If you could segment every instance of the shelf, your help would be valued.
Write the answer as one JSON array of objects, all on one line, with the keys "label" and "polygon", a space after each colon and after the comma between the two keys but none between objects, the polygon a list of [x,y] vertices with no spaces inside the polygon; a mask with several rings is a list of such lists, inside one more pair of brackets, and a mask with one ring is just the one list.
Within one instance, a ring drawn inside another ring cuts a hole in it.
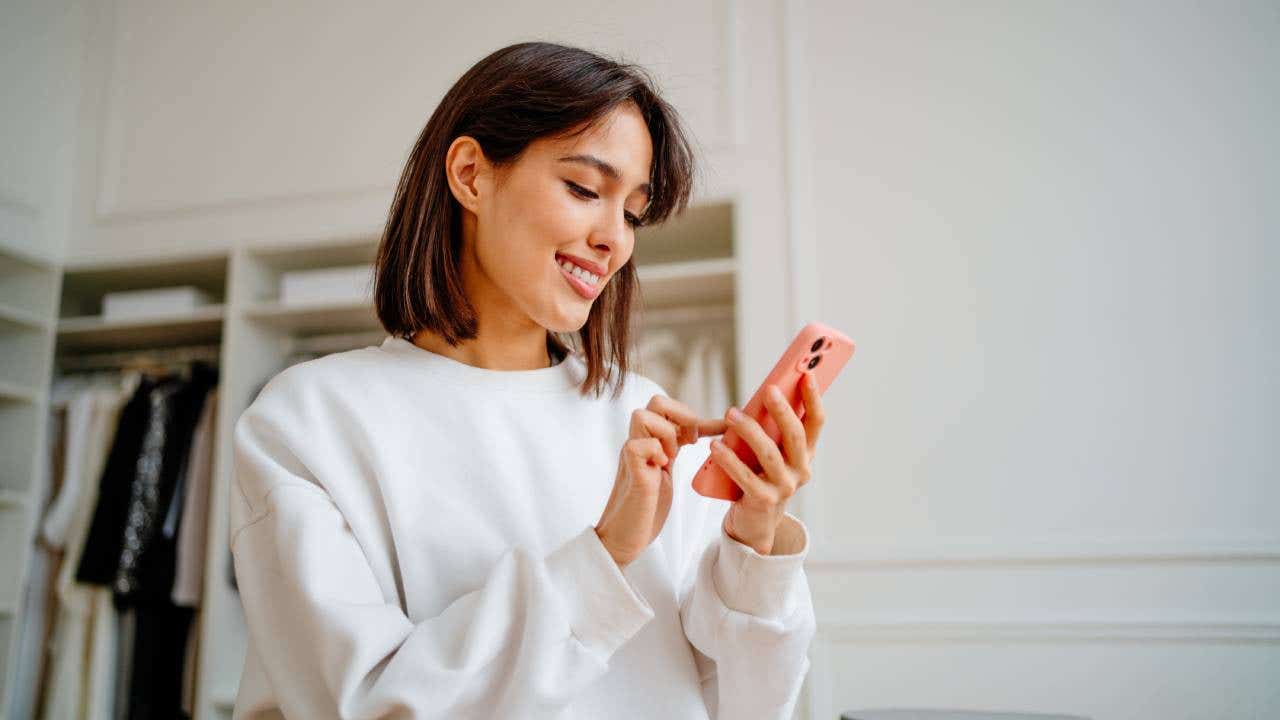
[{"label": "shelf", "polygon": [[54,313],[59,276],[59,270],[50,262],[22,252],[0,248],[0,326],[15,326],[46,330],[50,323],[43,318]]},{"label": "shelf", "polygon": [[212,304],[181,314],[112,319],[95,316],[64,318],[58,322],[58,351],[113,350],[117,349],[215,343],[220,339],[225,310],[222,304]]},{"label": "shelf", "polygon": [[102,299],[105,294],[113,292],[191,285],[207,292],[218,302],[224,301],[226,291],[228,256],[222,252],[209,255],[155,259],[140,259],[109,266],[69,266],[63,276],[60,311],[64,318],[79,320],[98,316],[102,310]]},{"label": "shelf", "polygon": [[14,382],[0,380],[0,401],[36,402],[40,399],[41,393],[38,387],[19,384]]},{"label": "shelf", "polygon": [[377,329],[381,327],[371,303],[365,302],[314,303],[300,304],[285,304],[275,301],[252,303],[244,311],[245,317],[280,330],[297,333],[316,332],[341,332],[351,330]]},{"label": "shelf", "polygon": [[[641,282],[641,291],[646,300],[646,308],[653,308],[703,303],[723,302],[733,297],[736,262],[731,258],[715,258],[641,266],[637,269]],[[245,317],[278,330],[294,333],[320,332],[340,332],[352,330],[378,329],[380,325],[371,303],[366,301],[326,303],[286,304],[275,301],[261,301],[247,305],[243,312]]]},{"label": "shelf", "polygon": [[42,331],[51,328],[51,321],[29,310],[7,303],[0,302],[0,332],[15,330],[33,330]]},{"label": "shelf", "polygon": [[714,258],[708,259],[673,262],[639,266],[640,292],[646,308],[695,305],[729,301],[734,297],[736,262],[733,258]]},{"label": "shelf", "polygon": [[377,237],[356,237],[331,239],[317,243],[288,242],[256,245],[248,248],[249,256],[278,273],[295,270],[315,269],[367,263],[372,266],[375,260],[379,241]]},{"label": "shelf", "polygon": [[26,505],[28,498],[28,493],[22,491],[9,488],[0,488],[0,509],[15,507],[22,507]]},{"label": "shelf", "polygon": [[733,231],[733,206],[729,201],[690,205],[684,212],[663,224],[639,229],[636,233],[633,258],[638,265],[663,264],[700,259],[734,256]]},{"label": "shelf", "polygon": [[14,247],[6,246],[0,248],[0,274],[56,272],[57,268],[56,261],[48,257]]}]

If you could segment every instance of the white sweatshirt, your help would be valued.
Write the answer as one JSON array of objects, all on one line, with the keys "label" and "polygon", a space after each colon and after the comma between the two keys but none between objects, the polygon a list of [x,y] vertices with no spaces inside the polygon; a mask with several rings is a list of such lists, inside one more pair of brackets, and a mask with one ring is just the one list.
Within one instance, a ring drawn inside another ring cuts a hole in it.
[{"label": "white sweatshirt", "polygon": [[233,718],[640,718],[664,720],[790,718],[810,662],[806,654],[816,626],[803,560],[808,551],[807,529],[792,515],[804,536],[801,552],[767,557],[727,536],[720,527],[729,502],[702,497],[690,488],[692,473],[707,456],[709,437],[680,450],[673,469],[675,492],[669,517],[656,540],[621,571],[593,531],[610,493],[632,412],[664,389],[632,372],[621,397],[578,395],[585,363],[575,354],[551,368],[504,372],[473,367],[389,335],[381,344],[295,364],[270,380],[235,424],[230,540],[250,637]]}]

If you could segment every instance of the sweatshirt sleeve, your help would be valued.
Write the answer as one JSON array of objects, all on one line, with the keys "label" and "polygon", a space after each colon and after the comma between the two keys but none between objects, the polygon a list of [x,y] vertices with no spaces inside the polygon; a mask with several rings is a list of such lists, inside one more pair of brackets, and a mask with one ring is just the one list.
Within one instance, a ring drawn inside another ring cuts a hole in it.
[{"label": "sweatshirt sleeve", "polygon": [[803,522],[788,512],[785,520],[801,538],[800,549],[791,554],[762,556],[752,548],[733,539],[722,529],[729,502],[699,495],[691,487],[692,474],[709,452],[709,447],[699,442],[677,470],[677,488],[682,491],[681,530],[684,557],[680,599],[680,615],[686,636],[694,648],[703,683],[703,694],[713,718],[790,720],[810,664],[808,649],[817,629],[814,608],[803,564],[809,548],[808,532]]},{"label": "sweatshirt sleeve", "polygon": [[612,654],[655,615],[618,568],[590,525],[543,557],[514,545],[491,567],[481,587],[456,598],[436,616],[414,621],[381,588],[361,546],[331,495],[314,479],[284,428],[292,423],[251,406],[236,422],[234,437],[235,481],[232,491],[231,548],[250,638],[284,716],[312,718],[383,717],[448,718],[481,717],[553,718],[607,670]]}]

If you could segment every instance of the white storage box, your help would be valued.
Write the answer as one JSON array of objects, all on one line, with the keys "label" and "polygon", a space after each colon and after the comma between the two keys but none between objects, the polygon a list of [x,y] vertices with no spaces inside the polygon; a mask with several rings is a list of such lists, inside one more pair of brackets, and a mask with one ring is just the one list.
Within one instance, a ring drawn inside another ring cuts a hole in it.
[{"label": "white storage box", "polygon": [[212,303],[212,295],[194,286],[178,286],[174,287],[104,293],[102,301],[102,314],[104,318],[116,319],[179,314],[193,311],[197,308]]},{"label": "white storage box", "polygon": [[280,303],[286,305],[372,302],[373,265],[369,264],[283,272],[280,279]]}]

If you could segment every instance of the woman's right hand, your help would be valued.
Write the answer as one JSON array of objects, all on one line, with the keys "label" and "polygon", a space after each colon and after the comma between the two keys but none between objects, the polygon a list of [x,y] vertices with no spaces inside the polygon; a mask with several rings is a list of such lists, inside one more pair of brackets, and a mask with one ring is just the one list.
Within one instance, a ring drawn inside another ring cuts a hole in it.
[{"label": "woman's right hand", "polygon": [[629,436],[621,451],[613,490],[594,530],[621,569],[630,563],[656,538],[664,525],[671,505],[673,488],[670,471],[680,447],[694,442],[703,437],[723,434],[728,427],[724,418],[702,419],[686,404],[662,395],[654,395],[646,407],[634,411],[631,416]]}]

